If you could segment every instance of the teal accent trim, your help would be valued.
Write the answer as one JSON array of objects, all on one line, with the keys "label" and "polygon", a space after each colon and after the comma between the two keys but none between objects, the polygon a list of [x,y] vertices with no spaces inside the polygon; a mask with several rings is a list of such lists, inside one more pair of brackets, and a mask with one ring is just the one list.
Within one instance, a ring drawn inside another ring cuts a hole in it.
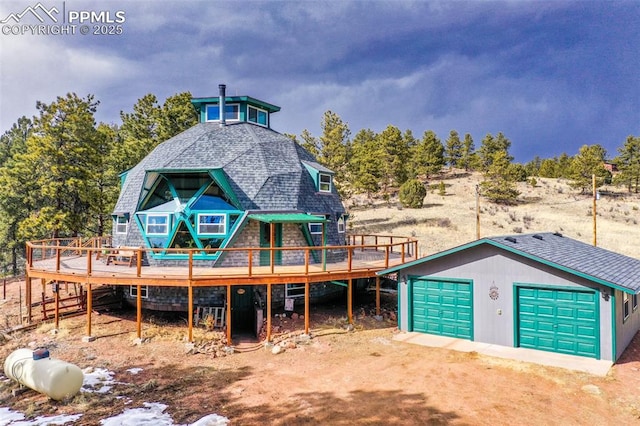
[{"label": "teal accent trim", "polygon": [[609,301],[611,308],[612,335],[612,343],[611,341],[612,349],[612,358],[613,362],[617,362],[617,331],[616,308],[616,303],[615,290],[609,297]]},{"label": "teal accent trim", "polygon": [[405,277],[407,288],[407,331],[412,332],[413,330],[413,279],[407,276]]},{"label": "teal accent trim", "polygon": [[316,169],[305,163],[302,163],[309,173],[314,183],[316,190],[317,191],[319,187],[319,171]]},{"label": "teal accent trim", "polygon": [[563,266],[554,263],[498,243],[492,240],[486,239],[482,239],[470,243],[447,250],[400,265],[377,272],[376,275],[385,275],[443,257],[469,249],[483,244],[487,244],[548,266],[588,280],[604,286],[617,289],[630,294],[634,294],[635,292],[621,286],[573,269]]},{"label": "teal accent trim", "polygon": [[239,209],[242,207],[236,195],[233,191],[230,184],[226,178],[224,171],[221,169],[215,169],[208,171],[213,179],[229,198],[229,199],[234,206]]},{"label": "teal accent trim", "polygon": [[348,284],[347,283],[343,283],[339,281],[328,281],[332,284],[340,286],[346,288],[348,288]]},{"label": "teal accent trim", "polygon": [[402,310],[401,308],[403,299],[409,301],[404,294],[402,282],[402,278],[398,275],[397,288],[397,316],[398,328],[402,331],[409,331],[402,329]]},{"label": "teal accent trim", "polygon": [[519,336],[519,329],[518,325],[519,313],[519,305],[518,303],[519,297],[518,293],[519,289],[518,285],[514,283],[512,287],[512,300],[513,310],[512,308],[513,316],[513,324],[512,328],[513,334],[513,347],[520,347]]},{"label": "teal accent trim", "polygon": [[[313,239],[309,230],[307,224],[300,224],[300,229],[306,242],[309,247],[315,247],[315,245]],[[311,255],[313,258],[314,262],[318,263],[320,260],[318,250],[310,250]]]}]

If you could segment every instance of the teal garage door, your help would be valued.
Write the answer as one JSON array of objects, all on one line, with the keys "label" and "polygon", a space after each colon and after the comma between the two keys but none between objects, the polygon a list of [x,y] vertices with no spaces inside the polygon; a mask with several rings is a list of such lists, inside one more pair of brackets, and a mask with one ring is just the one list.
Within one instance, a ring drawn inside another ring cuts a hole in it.
[{"label": "teal garage door", "polygon": [[470,282],[455,282],[439,280],[421,279],[412,279],[412,287],[411,304],[412,312],[412,331],[466,339],[472,339],[472,286]]},{"label": "teal garage door", "polygon": [[599,358],[599,329],[597,295],[596,291],[585,291],[561,289],[517,287],[518,321],[517,319],[518,346],[554,352],[588,357]]}]

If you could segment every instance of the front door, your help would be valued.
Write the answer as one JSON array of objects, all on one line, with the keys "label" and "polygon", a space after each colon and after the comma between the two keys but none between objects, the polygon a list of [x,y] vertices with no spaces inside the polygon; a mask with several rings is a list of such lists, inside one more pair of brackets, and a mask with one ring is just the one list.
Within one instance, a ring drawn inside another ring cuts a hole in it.
[{"label": "front door", "polygon": [[[260,222],[260,248],[267,248],[271,247],[271,223]],[[273,247],[282,247],[282,223],[274,223],[274,236]],[[261,250],[260,255],[260,266],[266,266],[270,265],[270,250]],[[282,252],[278,250],[274,252],[274,264],[279,266],[282,262]]]},{"label": "front door", "polygon": [[245,334],[254,334],[255,313],[252,286],[232,286],[231,289],[232,293],[231,298],[231,308],[232,312],[231,319],[232,335]]}]

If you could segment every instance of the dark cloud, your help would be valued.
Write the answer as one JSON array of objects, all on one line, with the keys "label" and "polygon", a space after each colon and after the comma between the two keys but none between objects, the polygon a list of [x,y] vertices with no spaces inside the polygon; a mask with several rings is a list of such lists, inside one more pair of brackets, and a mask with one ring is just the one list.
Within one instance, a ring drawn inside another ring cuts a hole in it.
[{"label": "dark cloud", "polygon": [[[318,135],[323,112],[330,108],[350,124],[353,134],[365,127],[379,132],[391,123],[420,137],[425,130],[434,130],[443,141],[451,129],[472,134],[478,145],[486,133],[504,132],[513,142],[512,151],[518,161],[527,161],[535,155],[546,157],[566,152],[572,156],[582,144],[602,143],[613,156],[628,134],[640,134],[639,1],[598,2],[502,2],[344,1],[310,2],[287,1],[259,2],[193,1],[97,2],[75,1],[74,8],[126,10],[125,34],[115,37],[87,36],[54,37],[0,36],[0,129],[7,129],[20,116],[34,114],[36,100],[49,101],[69,91],[95,94],[101,101],[98,119],[117,123],[120,110],[130,110],[138,98],[153,92],[161,100],[178,92],[191,91],[194,96],[216,96],[218,83],[225,82],[230,93],[250,95],[280,105],[283,109],[273,119],[275,129],[298,134],[305,128]],[[27,2],[4,2],[0,6],[0,18],[31,3]]]}]

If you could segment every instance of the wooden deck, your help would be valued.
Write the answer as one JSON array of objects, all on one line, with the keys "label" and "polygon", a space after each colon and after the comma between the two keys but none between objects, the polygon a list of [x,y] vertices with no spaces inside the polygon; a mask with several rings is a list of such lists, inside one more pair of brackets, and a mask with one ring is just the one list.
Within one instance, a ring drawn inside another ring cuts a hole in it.
[{"label": "wooden deck", "polygon": [[262,284],[282,284],[303,282],[307,279],[311,282],[317,282],[374,277],[377,271],[416,259],[412,256],[390,253],[388,260],[384,253],[374,251],[362,252],[355,251],[350,266],[348,260],[335,263],[300,265],[278,265],[270,266],[216,267],[176,266],[168,267],[127,265],[108,263],[102,260],[88,259],[86,255],[62,256],[59,261],[55,258],[33,261],[28,273],[29,277],[71,282],[118,285],[191,286],[203,286]]},{"label": "wooden deck", "polygon": [[[28,245],[29,258],[27,272],[30,278],[92,284],[172,286],[190,287],[263,284],[287,284],[291,283],[332,281],[374,277],[378,271],[406,262],[414,260],[417,246],[413,240],[407,238],[395,243],[380,243],[376,236],[376,244],[368,244],[327,247],[327,250],[344,250],[345,260],[337,262],[310,262],[310,251],[320,248],[294,248],[266,249],[270,251],[285,250],[298,250],[305,251],[305,262],[300,265],[281,265],[257,266],[253,264],[233,267],[200,267],[194,265],[193,256],[199,250],[193,250],[184,262],[184,266],[143,266],[142,259],[152,255],[148,249],[137,248],[137,261],[130,266],[125,262],[109,262],[110,256],[99,255],[103,249],[92,247],[72,247],[68,245]],[[248,253],[248,259],[252,259],[252,253],[266,250],[261,248],[228,249]]]},{"label": "wooden deck", "polygon": [[[305,333],[309,333],[310,282],[347,281],[347,314],[349,322],[353,323],[352,280],[360,278],[376,277],[376,308],[378,315],[380,310],[380,280],[376,273],[385,269],[417,258],[417,241],[411,238],[371,235],[350,235],[346,246],[214,249],[220,251],[244,252],[248,263],[244,266],[228,267],[201,267],[194,263],[194,256],[204,250],[200,249],[188,250],[188,260],[183,261],[185,266],[143,266],[143,259],[154,256],[151,249],[135,248],[118,248],[127,252],[128,261],[112,256],[115,249],[107,248],[103,238],[83,241],[79,239],[47,240],[27,243],[26,297],[28,322],[31,322],[32,279],[40,279],[43,289],[46,282],[69,282],[85,284],[87,292],[87,336],[91,337],[92,289],[93,285],[137,285],[137,337],[141,337],[142,309],[141,286],[179,286],[188,288],[188,312],[194,312],[193,299],[193,288],[208,286],[227,286],[227,306],[231,307],[231,285],[267,285],[266,318],[267,342],[271,339],[271,286],[293,283],[305,283]],[[302,251],[304,261],[299,265],[276,265],[277,251]],[[254,265],[254,253],[258,255],[265,250],[269,252],[269,266]],[[231,309],[226,309],[226,340],[231,344]],[[193,342],[193,315],[188,315],[188,340]],[[342,261],[330,261],[332,251],[342,253]],[[57,327],[59,317],[59,299],[56,298],[55,317]],[[186,251],[181,248],[180,255]]]}]

